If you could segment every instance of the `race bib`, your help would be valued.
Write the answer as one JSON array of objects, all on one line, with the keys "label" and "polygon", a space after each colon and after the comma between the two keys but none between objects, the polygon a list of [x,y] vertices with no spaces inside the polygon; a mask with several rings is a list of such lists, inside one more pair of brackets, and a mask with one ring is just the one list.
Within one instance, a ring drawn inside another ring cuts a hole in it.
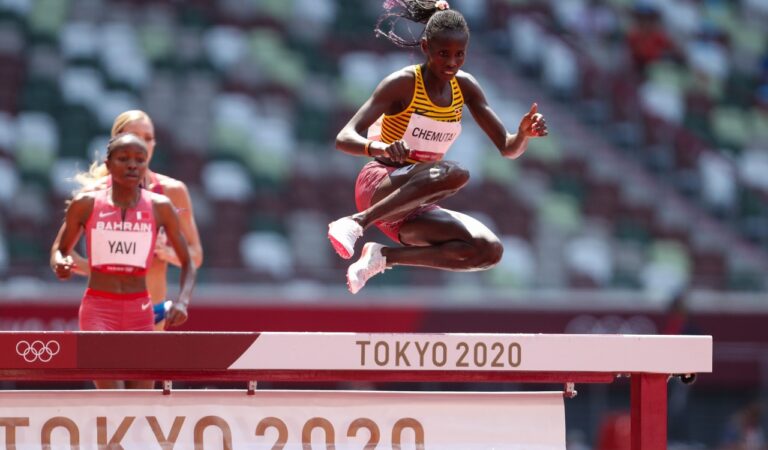
[{"label": "race bib", "polygon": [[[115,230],[93,229],[91,237],[91,254],[93,266],[112,265],[119,265],[146,268],[146,262],[151,250],[152,234],[150,223],[136,223],[136,227],[146,226],[146,230],[139,229],[134,231]],[[126,221],[124,225],[130,225]]]},{"label": "race bib", "polygon": [[461,131],[461,123],[457,121],[455,122],[446,122],[438,121],[422,115],[413,114],[403,137],[403,139],[408,145],[411,150],[410,158],[417,161],[427,162],[440,160],[458,137]]}]

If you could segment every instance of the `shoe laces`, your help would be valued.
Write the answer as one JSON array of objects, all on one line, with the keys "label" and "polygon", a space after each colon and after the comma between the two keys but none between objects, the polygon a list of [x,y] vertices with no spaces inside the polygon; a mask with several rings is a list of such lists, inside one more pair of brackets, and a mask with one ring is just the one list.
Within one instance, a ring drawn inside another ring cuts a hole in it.
[{"label": "shoe laces", "polygon": [[352,219],[348,219],[351,223],[346,226],[340,227],[341,231],[345,238],[348,238],[353,241],[361,237],[363,233],[362,227],[358,223]]},{"label": "shoe laces", "polygon": [[363,230],[361,226],[355,221],[351,219],[354,225],[349,227],[346,231],[349,237],[353,238],[355,240],[360,238],[363,234]]},{"label": "shoe laces", "polygon": [[376,247],[370,251],[375,252],[371,257],[373,264],[366,266],[365,270],[370,276],[382,273],[389,268],[386,263],[386,258],[381,252],[381,247]]}]

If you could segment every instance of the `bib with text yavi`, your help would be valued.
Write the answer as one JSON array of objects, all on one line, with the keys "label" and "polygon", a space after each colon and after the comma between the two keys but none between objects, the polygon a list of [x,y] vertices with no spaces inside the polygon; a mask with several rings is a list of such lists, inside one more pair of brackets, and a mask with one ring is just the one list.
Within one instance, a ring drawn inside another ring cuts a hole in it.
[{"label": "bib with text yavi", "polygon": [[141,223],[121,222],[105,222],[97,221],[91,237],[93,266],[107,266],[116,265],[146,268],[148,254],[152,248],[152,224],[148,222]]},{"label": "bib with text yavi", "polygon": [[422,115],[417,114],[413,114],[410,119],[408,126],[402,138],[408,145],[411,151],[409,158],[415,161],[424,162],[429,162],[441,160],[452,144],[458,137],[461,131],[461,123],[457,121],[446,122],[442,121],[438,121]]}]

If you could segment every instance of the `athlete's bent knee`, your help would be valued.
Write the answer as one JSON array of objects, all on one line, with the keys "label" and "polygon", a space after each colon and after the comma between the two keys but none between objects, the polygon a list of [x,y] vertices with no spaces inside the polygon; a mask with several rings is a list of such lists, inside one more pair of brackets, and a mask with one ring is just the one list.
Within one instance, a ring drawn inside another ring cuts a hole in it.
[{"label": "athlete's bent knee", "polygon": [[451,189],[459,189],[465,185],[469,180],[470,176],[469,171],[463,168],[457,163],[449,161],[440,161],[434,165],[430,170],[430,172],[435,171],[439,174],[438,176],[447,187]]},{"label": "athlete's bent knee", "polygon": [[454,162],[446,161],[434,162],[426,171],[422,172],[423,176],[422,180],[433,189],[436,191],[456,191],[465,185],[469,179],[469,172]]},{"label": "athlete's bent knee", "polygon": [[503,255],[503,246],[498,240],[486,239],[473,239],[473,246],[476,250],[476,252],[473,263],[474,267],[478,269],[488,269],[499,263]]}]

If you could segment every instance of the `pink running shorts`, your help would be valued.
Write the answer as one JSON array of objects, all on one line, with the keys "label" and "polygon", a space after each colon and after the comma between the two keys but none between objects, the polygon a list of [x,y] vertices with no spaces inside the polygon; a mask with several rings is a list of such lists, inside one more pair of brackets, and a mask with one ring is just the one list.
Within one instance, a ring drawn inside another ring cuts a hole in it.
[{"label": "pink running shorts", "polygon": [[[389,166],[383,164],[375,160],[367,163],[361,170],[357,178],[355,188],[355,196],[356,206],[358,211],[363,211],[371,206],[371,200],[377,188],[383,180],[390,176],[391,173],[401,168]],[[382,232],[395,242],[400,243],[399,232],[403,224],[409,220],[427,211],[439,209],[439,206],[432,204],[433,205],[422,206],[412,211],[403,218],[391,222],[385,221],[378,221],[374,223]]]},{"label": "pink running shorts", "polygon": [[91,289],[86,290],[79,309],[79,326],[81,331],[154,331],[154,316],[153,305],[148,292],[143,292],[127,294],[119,294]]}]

